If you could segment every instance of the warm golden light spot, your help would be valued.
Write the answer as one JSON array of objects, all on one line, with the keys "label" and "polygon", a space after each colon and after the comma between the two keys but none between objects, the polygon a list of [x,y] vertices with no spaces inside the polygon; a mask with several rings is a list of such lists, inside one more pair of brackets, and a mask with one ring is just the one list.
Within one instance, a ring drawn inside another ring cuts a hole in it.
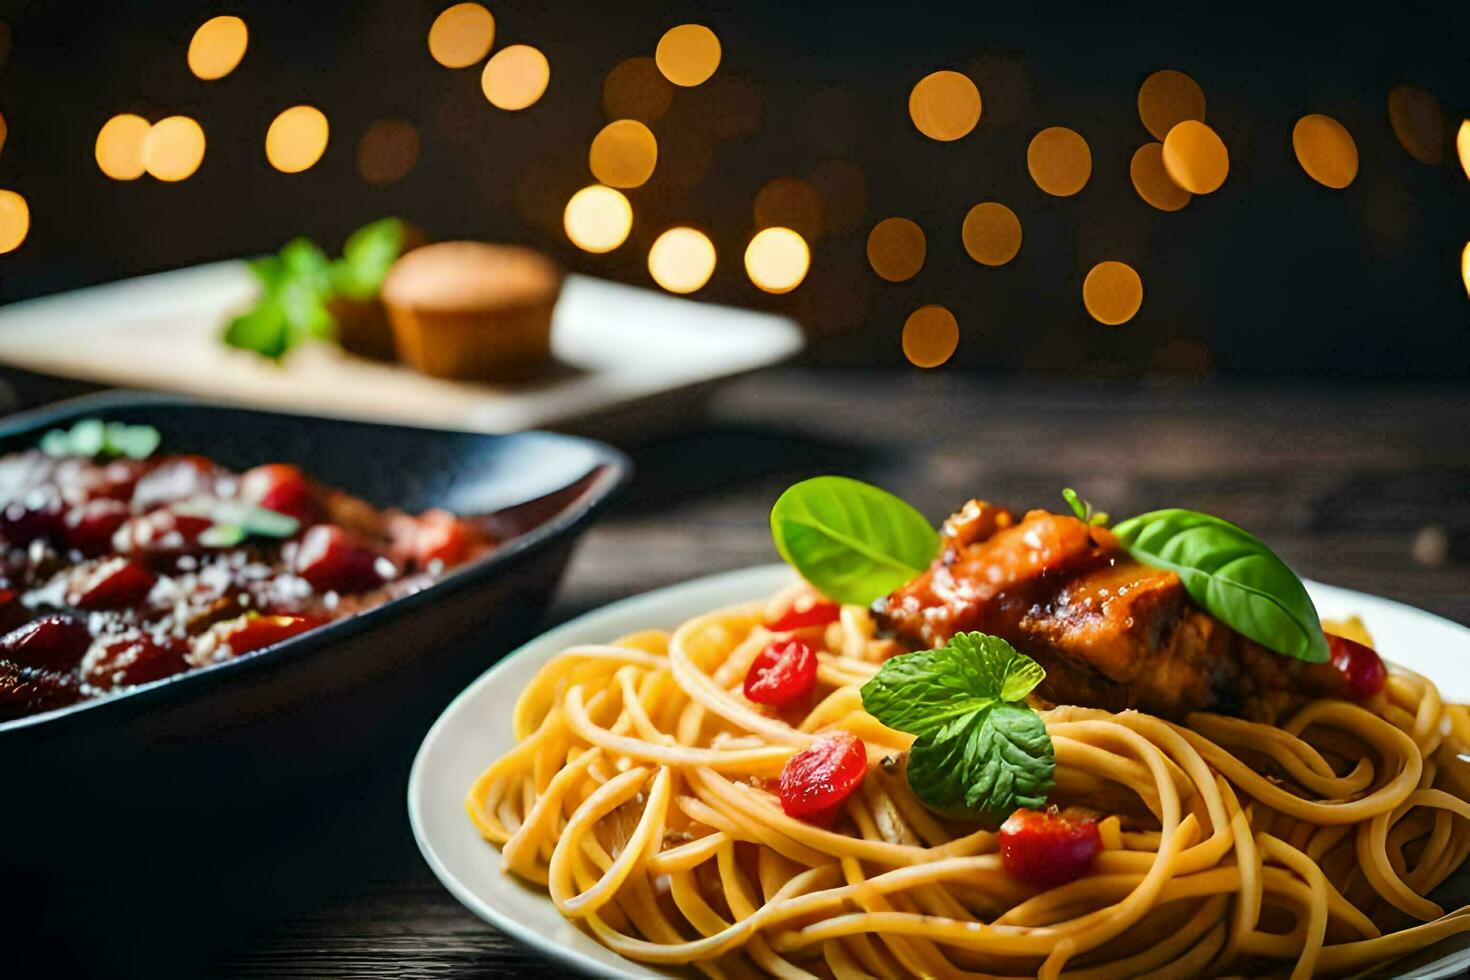
[{"label": "warm golden light spot", "polygon": [[664,116],[672,105],[673,88],[660,72],[653,58],[641,56],[626,59],[612,69],[604,82],[603,99],[604,110],[611,119],[628,118],[651,124]]},{"label": "warm golden light spot", "polygon": [[420,150],[420,137],[418,131],[410,122],[400,119],[382,119],[372,122],[360,139],[357,149],[357,170],[366,182],[376,185],[384,185],[398,181],[407,175],[415,166]]},{"label": "warm golden light spot", "polygon": [[909,315],[904,324],[901,341],[904,354],[911,363],[922,368],[933,368],[944,364],[952,357],[958,345],[959,333],[957,321],[950,311],[940,305],[927,305],[919,308]]},{"label": "warm golden light spot", "polygon": [[187,63],[192,73],[202,80],[214,80],[224,77],[236,68],[245,55],[248,43],[248,28],[240,17],[224,15],[212,18],[201,25],[193,35],[187,53]]},{"label": "warm golden light spot", "polygon": [[142,158],[146,171],[157,179],[169,182],[181,181],[194,173],[201,164],[206,145],[205,134],[197,122],[187,116],[170,116],[153,125],[144,138],[142,146]]},{"label": "warm golden light spot", "polygon": [[1462,250],[1461,261],[1461,270],[1463,283],[1467,291],[1467,295],[1470,295],[1470,242],[1468,242]]},{"label": "warm golden light spot", "polygon": [[656,48],[655,59],[658,68],[669,81],[682,87],[694,87],[706,81],[716,71],[721,59],[721,44],[712,29],[698,24],[683,24],[670,29],[662,36]]},{"label": "warm golden light spot", "polygon": [[658,151],[656,139],[647,126],[634,119],[621,119],[608,124],[594,137],[589,152],[589,165],[592,173],[603,184],[620,188],[631,188],[643,185],[654,172]]},{"label": "warm golden light spot", "polygon": [[482,91],[489,102],[498,108],[510,111],[522,110],[536,103],[544,93],[549,82],[549,62],[539,50],[527,45],[513,45],[499,51],[487,61],[481,79]]},{"label": "warm golden light spot", "polygon": [[568,238],[578,247],[586,251],[599,254],[609,252],[619,247],[629,235],[633,218],[632,208],[627,198],[614,188],[599,185],[591,185],[576,192],[567,203],[563,217],[563,225]]},{"label": "warm golden light spot", "polygon": [[1022,240],[1022,228],[1018,218],[1010,208],[997,202],[985,202],[976,205],[967,213],[962,226],[962,239],[966,252],[978,263],[989,266],[1001,266],[1011,261],[1018,253]]},{"label": "warm golden light spot", "polygon": [[24,197],[16,192],[8,190],[0,190],[0,253],[7,253],[19,247],[27,236],[30,224],[30,214],[28,205]]},{"label": "warm golden light spot", "polygon": [[428,48],[434,60],[445,67],[452,68],[468,67],[484,58],[493,46],[495,23],[492,14],[479,3],[466,2],[455,4],[443,10],[435,19],[428,34]]},{"label": "warm golden light spot", "polygon": [[267,132],[265,147],[267,158],[273,167],[285,173],[296,173],[304,171],[315,165],[324,153],[329,139],[329,126],[327,118],[319,109],[308,105],[297,105],[282,111],[272,122]]},{"label": "warm golden light spot", "polygon": [[1142,281],[1136,271],[1124,262],[1104,261],[1093,267],[1084,280],[1083,299],[1086,309],[1093,318],[1106,325],[1119,325],[1132,319],[1141,306],[1143,295]]},{"label": "warm golden light spot", "polygon": [[120,114],[109,119],[99,130],[95,146],[95,156],[98,166],[106,176],[116,180],[134,180],[145,174],[144,148],[152,126],[145,118],[131,114]]},{"label": "warm golden light spot", "polygon": [[1347,187],[1357,175],[1359,163],[1357,147],[1350,133],[1336,119],[1320,114],[1309,114],[1298,120],[1293,129],[1292,142],[1297,159],[1308,175],[1318,182],[1330,188],[1341,189]]},{"label": "warm golden light spot", "polygon": [[1163,141],[1174,126],[1186,120],[1204,121],[1206,111],[1206,101],[1203,91],[1196,81],[1185,73],[1170,69],[1155,71],[1140,86],[1137,101],[1140,119],[1148,130],[1156,139]]},{"label": "warm golden light spot", "polygon": [[1050,127],[1039,132],[1032,140],[1027,151],[1028,170],[1038,187],[1048,194],[1064,197],[1074,195],[1086,185],[1091,173],[1091,154],[1087,142],[1079,133],[1064,127]]},{"label": "warm golden light spot", "polygon": [[1402,83],[1389,92],[1388,111],[1391,126],[1397,139],[1405,150],[1419,162],[1429,165],[1439,165],[1443,160],[1446,138],[1447,121],[1443,108],[1433,95],[1419,86]]},{"label": "warm golden light spot", "polygon": [[978,123],[982,110],[981,95],[973,82],[964,74],[950,70],[940,70],[925,76],[912,88],[908,102],[909,114],[915,126],[926,136],[939,141],[954,141],[970,133]]},{"label": "warm golden light spot", "polygon": [[713,244],[705,234],[691,227],[676,227],[663,232],[654,242],[648,254],[648,265],[651,276],[659,286],[673,293],[684,294],[695,292],[707,283],[716,267],[716,253]]},{"label": "warm golden light spot", "polygon": [[1470,179],[1470,120],[1464,120],[1460,125],[1456,139],[1457,151],[1461,165],[1468,179]]},{"label": "warm golden light spot", "polygon": [[1220,137],[1209,127],[1201,122],[1186,119],[1170,130],[1163,143],[1162,159],[1169,177],[1182,188],[1194,194],[1206,194],[1217,190],[1225,181],[1229,168],[1228,152]]},{"label": "warm golden light spot", "polygon": [[0,115],[0,151],[3,151],[4,144],[8,136],[8,125],[3,115]]},{"label": "warm golden light spot", "polygon": [[809,241],[815,241],[822,236],[824,225],[822,197],[811,184],[799,178],[787,176],[771,180],[759,189],[753,202],[753,217],[756,228],[778,226],[792,229]]},{"label": "warm golden light spot", "polygon": [[818,165],[809,175],[809,182],[819,195],[821,211],[826,231],[834,235],[851,234],[862,226],[868,211],[867,178],[858,165],[848,160],[829,160]]},{"label": "warm golden light spot", "polygon": [[804,280],[810,265],[810,250],[801,235],[789,228],[771,227],[760,231],[753,237],[746,250],[744,258],[746,271],[752,282],[763,291],[778,294],[790,292]]},{"label": "warm golden light spot", "polygon": [[1136,191],[1145,202],[1160,210],[1168,212],[1178,211],[1187,205],[1192,195],[1174,182],[1163,163],[1163,143],[1151,142],[1143,145],[1135,152],[1130,163],[1130,176]]},{"label": "warm golden light spot", "polygon": [[926,240],[922,229],[912,220],[901,217],[890,217],[879,222],[870,232],[866,248],[868,260],[874,271],[882,278],[891,282],[905,281],[917,274],[923,266],[926,255]]}]

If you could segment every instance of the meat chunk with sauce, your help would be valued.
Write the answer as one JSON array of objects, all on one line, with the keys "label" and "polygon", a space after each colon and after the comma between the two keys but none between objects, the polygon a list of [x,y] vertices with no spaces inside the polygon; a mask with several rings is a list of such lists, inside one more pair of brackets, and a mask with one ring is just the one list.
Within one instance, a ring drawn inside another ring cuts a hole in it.
[{"label": "meat chunk with sauce", "polygon": [[1196,710],[1224,712],[1270,722],[1309,697],[1342,694],[1342,677],[1328,664],[1308,664],[1269,652],[1194,605],[1177,574],[1141,564],[1123,552],[1110,532],[1070,516],[1035,510],[1018,520],[1009,511],[975,499],[947,521],[943,529],[941,554],[928,571],[875,605],[879,624],[912,643],[937,647],[958,632],[979,631],[1004,638],[1044,666],[1048,675],[1036,694],[1053,703],[1092,706],[1114,711],[1133,708],[1176,719]]}]

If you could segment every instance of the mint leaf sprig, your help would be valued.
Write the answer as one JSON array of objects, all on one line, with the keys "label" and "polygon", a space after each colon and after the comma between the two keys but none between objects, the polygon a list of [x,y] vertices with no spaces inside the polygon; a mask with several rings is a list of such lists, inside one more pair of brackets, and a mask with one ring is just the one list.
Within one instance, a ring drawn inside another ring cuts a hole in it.
[{"label": "mint leaf sprig", "polygon": [[161,435],[156,428],[146,425],[133,425],[91,418],[78,421],[69,429],[53,429],[43,434],[38,447],[48,455],[56,457],[76,456],[87,458],[110,457],[125,457],[138,460],[145,459],[157,449],[161,442]]},{"label": "mint leaf sprig", "polygon": [[926,806],[946,816],[977,821],[995,828],[1018,807],[1042,807],[1053,784],[1054,750],[1042,718],[1024,702],[1027,695],[1045,678],[1044,668],[1000,638],[976,632],[956,634],[945,647],[890,658],[860,690],[865,709],[885,726],[917,736],[910,750],[906,774],[913,792]]},{"label": "mint leaf sprig", "polygon": [[213,525],[200,534],[198,541],[207,547],[233,547],[252,536],[282,539],[294,536],[300,528],[300,522],[293,517],[235,499],[207,497],[196,497],[173,506],[174,511],[181,514],[209,519]]}]

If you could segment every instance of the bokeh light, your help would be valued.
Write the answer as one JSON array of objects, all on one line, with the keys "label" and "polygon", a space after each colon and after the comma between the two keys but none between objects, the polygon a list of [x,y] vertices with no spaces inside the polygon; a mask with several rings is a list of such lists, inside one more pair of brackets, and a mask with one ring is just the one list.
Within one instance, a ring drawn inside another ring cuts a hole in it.
[{"label": "bokeh light", "polygon": [[1090,176],[1092,164],[1089,146],[1080,134],[1066,127],[1050,127],[1038,133],[1029,144],[1027,152],[1027,165],[1032,178],[1041,190],[1055,196],[1071,196],[1079,192],[1086,184]]},{"label": "bokeh light", "polygon": [[1350,185],[1358,173],[1359,159],[1356,145],[1350,133],[1336,120],[1323,114],[1309,114],[1299,119],[1293,128],[1292,141],[1294,152],[1304,171],[1313,179],[1330,188],[1341,189]]},{"label": "bokeh light", "polygon": [[1022,241],[1022,227],[1016,214],[1008,207],[997,202],[984,202],[974,206],[967,214],[962,224],[962,238],[965,249],[972,259],[981,264],[989,266],[1001,266],[1011,261],[1019,251]]},{"label": "bokeh light", "polygon": [[940,141],[952,141],[962,138],[973,130],[979,121],[982,110],[981,95],[974,83],[964,74],[950,70],[940,70],[925,76],[911,90],[908,102],[909,115],[917,129],[927,137]]},{"label": "bokeh light", "polygon": [[810,243],[820,238],[824,229],[823,201],[820,194],[810,183],[799,178],[786,176],[770,180],[758,190],[753,203],[753,217],[756,228],[783,227],[793,229]]},{"label": "bokeh light", "polygon": [[1468,180],[1470,177],[1470,120],[1464,120],[1458,130],[1456,139],[1457,153],[1462,167]]},{"label": "bokeh light", "polygon": [[926,240],[922,229],[912,220],[901,217],[889,217],[877,223],[869,234],[866,247],[867,258],[874,271],[882,278],[891,282],[905,281],[916,275],[923,266],[926,255]]},{"label": "bokeh light", "polygon": [[224,77],[236,68],[245,55],[248,44],[248,29],[244,21],[237,16],[223,15],[212,18],[201,25],[193,35],[187,51],[187,62],[191,72],[201,80],[216,80]]},{"label": "bokeh light", "polygon": [[486,99],[497,108],[510,111],[524,110],[534,104],[542,97],[549,83],[549,64],[545,56],[537,49],[528,45],[512,45],[501,50],[488,60],[482,73],[481,86]]},{"label": "bokeh light", "polygon": [[22,244],[28,233],[30,225],[30,211],[26,199],[19,193],[9,190],[0,190],[0,253],[7,253],[16,249]]},{"label": "bokeh light", "polygon": [[1224,143],[1212,129],[1200,121],[1186,120],[1170,130],[1163,143],[1162,159],[1168,175],[1176,184],[1193,194],[1205,194],[1214,192],[1224,183],[1229,170],[1228,153]]},{"label": "bokeh light", "polygon": [[603,104],[606,115],[613,119],[634,119],[647,124],[654,123],[668,112],[673,100],[673,87],[659,70],[653,58],[645,56],[626,58],[610,71],[603,85]]},{"label": "bokeh light", "polygon": [[444,67],[457,69],[467,67],[485,58],[493,45],[495,24],[492,14],[479,3],[466,2],[455,4],[443,10],[432,23],[428,36],[428,49],[434,60]]},{"label": "bokeh light", "polygon": [[150,128],[143,141],[143,161],[146,171],[157,179],[168,182],[181,181],[192,175],[201,164],[206,148],[205,134],[199,124],[190,117],[178,115],[164,118]]},{"label": "bokeh light", "polygon": [[683,87],[695,87],[709,79],[717,69],[721,59],[721,46],[717,36],[710,28],[697,24],[683,24],[670,29],[662,36],[657,45],[655,55],[656,64],[664,77],[674,84]]},{"label": "bokeh light", "polygon": [[808,182],[818,193],[825,232],[835,235],[847,235],[862,227],[868,211],[867,177],[858,165],[848,160],[828,160],[815,167],[808,176]]},{"label": "bokeh light", "polygon": [[796,288],[805,278],[810,265],[810,251],[806,242],[795,230],[782,227],[770,227],[760,231],[753,237],[746,250],[744,258],[746,271],[752,283],[765,292],[777,294],[787,293]]},{"label": "bokeh light", "polygon": [[134,180],[145,174],[144,148],[152,126],[147,120],[134,114],[119,114],[109,119],[99,130],[94,151],[97,164],[105,175],[116,180]]},{"label": "bokeh light", "polygon": [[1137,272],[1128,264],[1117,261],[1104,261],[1094,266],[1085,278],[1083,286],[1083,299],[1086,309],[1093,318],[1106,325],[1118,325],[1129,321],[1140,309],[1143,297],[1142,281]]},{"label": "bokeh light", "polygon": [[1467,242],[1462,250],[1461,259],[1461,264],[1462,280],[1467,292],[1467,296],[1470,296],[1470,242]]},{"label": "bokeh light", "polygon": [[316,164],[324,153],[329,140],[329,126],[327,118],[319,109],[309,105],[297,105],[284,110],[272,121],[266,135],[265,150],[268,161],[278,170],[287,173],[303,172]]},{"label": "bokeh light", "polygon": [[1416,85],[1400,84],[1390,91],[1387,102],[1390,124],[1398,141],[1405,150],[1418,161],[1427,165],[1438,165],[1443,161],[1447,131],[1447,120],[1441,104],[1431,93]]},{"label": "bokeh light", "polygon": [[941,366],[952,357],[958,345],[959,333],[957,321],[949,310],[939,305],[925,305],[912,312],[906,320],[902,332],[901,345],[906,358],[914,365],[925,369]]},{"label": "bokeh light", "polygon": [[420,149],[420,135],[412,123],[402,119],[379,119],[370,124],[358,143],[356,160],[358,172],[366,182],[376,185],[386,185],[402,179],[415,167]]},{"label": "bokeh light", "polygon": [[1130,162],[1130,177],[1136,191],[1143,200],[1155,208],[1168,212],[1178,211],[1188,204],[1192,195],[1174,182],[1163,163],[1163,143],[1151,142],[1138,147]]},{"label": "bokeh light", "polygon": [[8,136],[8,125],[3,115],[0,115],[0,151],[2,151],[6,140]]},{"label": "bokeh light", "polygon": [[689,227],[675,227],[663,232],[654,242],[648,254],[648,265],[651,276],[660,287],[677,294],[693,293],[701,288],[709,281],[716,264],[716,253],[713,243],[704,233]]},{"label": "bokeh light", "polygon": [[599,254],[609,252],[619,247],[627,238],[632,227],[633,213],[628,199],[619,191],[603,185],[591,185],[578,190],[569,200],[563,213],[563,225],[568,238],[578,247],[589,252]]},{"label": "bokeh light", "polygon": [[606,125],[593,139],[589,152],[589,166],[596,179],[610,187],[633,188],[643,185],[653,173],[657,162],[658,148],[654,135],[645,124],[633,119],[620,119]]},{"label": "bokeh light", "polygon": [[1151,134],[1159,141],[1163,141],[1171,129],[1179,123],[1187,120],[1204,121],[1207,104],[1203,91],[1196,81],[1185,73],[1170,69],[1163,69],[1155,72],[1146,78],[1140,87],[1137,100],[1140,119]]}]

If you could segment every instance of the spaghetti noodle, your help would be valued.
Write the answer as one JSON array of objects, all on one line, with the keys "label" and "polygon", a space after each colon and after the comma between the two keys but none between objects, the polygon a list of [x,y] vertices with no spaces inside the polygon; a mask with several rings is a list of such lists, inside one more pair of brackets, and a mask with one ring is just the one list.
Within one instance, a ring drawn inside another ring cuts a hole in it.
[{"label": "spaghetti noodle", "polygon": [[[911,737],[884,727],[864,711],[858,689],[895,650],[862,607],[843,607],[839,622],[803,631],[819,651],[818,683],[809,711],[793,714],[755,706],[739,693],[748,667],[773,636],[763,626],[798,598],[795,589],[771,600],[697,616],[671,633],[643,631],[604,646],[575,646],[549,662],[522,693],[512,720],[517,746],[485,770],[467,794],[468,813],[485,839],[500,846],[505,870],[546,888],[557,909],[625,958],[667,967],[692,964],[709,975],[1015,977],[1183,976],[1289,968],[1293,977],[1361,970],[1470,929],[1470,906],[1447,914],[1427,896],[1470,855],[1470,712],[1444,702],[1427,679],[1397,670],[1373,710],[1343,701],[1317,699],[1277,726],[1200,713],[1178,725],[1146,714],[1064,706],[1042,712],[1057,758],[1052,801],[1099,811],[1103,848],[1087,877],[1040,890],[1004,870],[995,834],[933,815],[914,797],[901,770]],[[870,769],[830,830],[785,815],[772,789],[787,758],[839,730],[864,740]]]}]

